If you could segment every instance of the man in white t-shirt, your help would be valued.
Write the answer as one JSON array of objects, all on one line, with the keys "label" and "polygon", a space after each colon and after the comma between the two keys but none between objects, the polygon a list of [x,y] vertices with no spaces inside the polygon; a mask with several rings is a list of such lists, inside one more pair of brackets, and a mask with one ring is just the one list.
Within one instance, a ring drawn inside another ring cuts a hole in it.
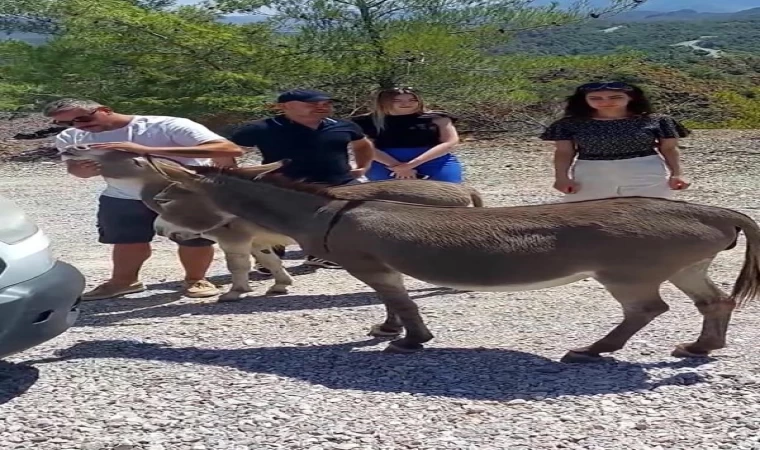
[{"label": "man in white t-shirt", "polygon": [[[43,113],[57,124],[71,127],[57,135],[56,144],[59,151],[71,145],[86,144],[95,152],[120,151],[163,156],[192,165],[235,165],[235,157],[242,155],[242,150],[236,145],[200,124],[185,118],[119,114],[108,107],[89,100],[63,99],[52,102],[45,107]],[[133,180],[103,178],[107,186],[100,196],[97,217],[99,242],[113,245],[113,269],[111,279],[83,295],[83,300],[95,300],[115,297],[146,290],[139,279],[139,273],[144,263],[151,255],[151,242],[155,235],[153,225],[157,215],[140,201],[140,185]],[[204,238],[179,242],[178,254],[185,271],[184,295],[191,297],[206,297],[218,294],[218,288],[204,278],[214,256],[213,242]],[[99,165],[95,162],[70,160],[62,156],[69,173],[80,178],[88,178],[100,175]]]}]

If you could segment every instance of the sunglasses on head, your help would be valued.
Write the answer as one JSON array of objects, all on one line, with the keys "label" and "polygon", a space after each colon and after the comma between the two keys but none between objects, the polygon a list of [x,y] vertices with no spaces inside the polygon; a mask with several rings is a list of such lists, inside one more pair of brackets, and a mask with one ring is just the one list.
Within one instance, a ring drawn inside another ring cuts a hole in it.
[{"label": "sunglasses on head", "polygon": [[73,126],[77,123],[86,123],[91,122],[95,119],[94,114],[100,110],[96,109],[83,116],[75,117],[74,119],[67,121],[63,121],[53,120],[53,124],[57,125],[66,126]]},{"label": "sunglasses on head", "polygon": [[396,87],[383,90],[382,92],[391,93],[410,93],[415,91],[413,87]]},{"label": "sunglasses on head", "polygon": [[580,86],[579,90],[586,92],[592,91],[611,90],[616,90],[631,91],[634,89],[626,83],[622,82],[595,82],[593,83],[588,83]]}]

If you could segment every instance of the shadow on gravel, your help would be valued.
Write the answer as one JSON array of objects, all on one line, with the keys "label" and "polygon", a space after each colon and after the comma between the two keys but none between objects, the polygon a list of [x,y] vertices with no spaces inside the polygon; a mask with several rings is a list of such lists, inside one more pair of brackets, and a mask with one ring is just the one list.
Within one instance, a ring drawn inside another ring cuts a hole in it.
[{"label": "shadow on gravel", "polygon": [[[185,314],[198,315],[213,315],[244,314],[268,312],[310,310],[329,308],[343,308],[373,305],[382,305],[373,291],[346,294],[305,296],[301,295],[288,295],[249,297],[238,302],[230,303],[200,302],[173,304],[181,295],[173,293],[140,298],[107,300],[83,303],[82,312],[74,327],[92,327],[107,326],[127,320],[172,317],[178,317]],[[432,288],[410,289],[412,299],[419,299],[460,292],[448,288],[430,287]]]},{"label": "shadow on gravel", "polygon": [[[293,277],[311,274],[318,270],[318,267],[307,265],[301,265],[299,266],[291,267],[287,269],[289,274]],[[206,279],[226,290],[232,283],[231,274],[211,276]],[[145,286],[150,290],[155,290],[180,289],[181,285],[181,281],[168,281],[170,282],[156,283]],[[249,275],[249,280],[253,283],[262,283],[268,286],[273,283],[272,276],[264,275],[252,271]]]},{"label": "shadow on gravel", "polygon": [[[34,364],[64,360],[100,358],[119,358],[225,367],[256,374],[269,374],[300,380],[334,389],[346,389],[372,392],[405,393],[468,399],[507,401],[515,399],[548,398],[563,396],[587,396],[648,390],[665,385],[692,385],[705,380],[696,372],[675,373],[679,369],[688,369],[706,363],[710,359],[675,361],[647,364],[616,361],[596,364],[578,365],[560,363],[538,355],[502,349],[477,349],[431,348],[417,354],[407,355],[388,354],[374,349],[359,350],[382,342],[378,338],[346,344],[238,349],[175,348],[160,344],[116,340],[83,342],[57,352],[58,358],[24,362]],[[658,368],[670,375],[665,379],[655,379],[648,371],[658,372]]]},{"label": "shadow on gravel", "polygon": [[36,383],[39,377],[39,370],[35,367],[24,363],[16,364],[4,361],[0,361],[0,405],[8,402],[22,395],[32,386]]}]

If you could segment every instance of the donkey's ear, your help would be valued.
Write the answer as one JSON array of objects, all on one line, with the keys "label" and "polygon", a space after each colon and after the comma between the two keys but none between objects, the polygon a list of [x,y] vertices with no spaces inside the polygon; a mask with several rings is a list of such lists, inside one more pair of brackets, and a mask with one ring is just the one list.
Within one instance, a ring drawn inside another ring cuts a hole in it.
[{"label": "donkey's ear", "polygon": [[286,159],[259,166],[259,174],[253,179],[259,180],[268,174],[270,174],[280,169],[287,164],[292,160]]},{"label": "donkey's ear", "polygon": [[234,174],[242,175],[253,180],[257,180],[282,168],[284,164],[283,161],[290,161],[288,160],[282,160],[266,164],[262,164],[257,166],[237,167],[228,170]]},{"label": "donkey's ear", "polygon": [[149,165],[159,174],[166,179],[173,182],[181,183],[184,181],[188,181],[198,176],[196,172],[173,160],[166,158],[156,157],[149,154],[144,155],[144,156]]}]

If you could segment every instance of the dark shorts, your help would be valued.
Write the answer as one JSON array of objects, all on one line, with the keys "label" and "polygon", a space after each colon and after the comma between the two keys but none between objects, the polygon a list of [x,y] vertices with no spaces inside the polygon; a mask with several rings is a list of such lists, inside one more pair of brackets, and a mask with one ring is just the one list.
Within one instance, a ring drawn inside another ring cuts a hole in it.
[{"label": "dark shorts", "polygon": [[[97,227],[99,234],[99,242],[106,244],[119,244],[148,243],[152,241],[155,236],[154,222],[158,215],[139,200],[122,199],[100,195],[97,216]],[[182,241],[172,240],[181,245],[191,247],[205,247],[214,245],[214,241],[201,238]]]}]

